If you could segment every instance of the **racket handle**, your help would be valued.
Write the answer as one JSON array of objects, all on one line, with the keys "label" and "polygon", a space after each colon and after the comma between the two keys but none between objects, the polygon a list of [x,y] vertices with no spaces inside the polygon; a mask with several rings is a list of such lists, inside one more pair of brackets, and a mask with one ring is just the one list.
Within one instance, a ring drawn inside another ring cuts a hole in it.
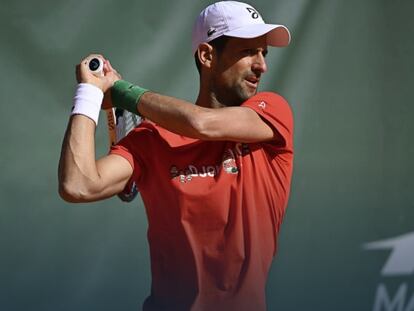
[{"label": "racket handle", "polygon": [[112,109],[107,109],[105,110],[107,118],[108,129],[109,135],[109,143],[110,147],[116,144],[116,130],[115,113],[114,109],[110,108]]},{"label": "racket handle", "polygon": [[103,69],[104,63],[102,59],[100,58],[95,57],[90,60],[88,66],[89,66],[89,70],[95,75],[99,76],[103,76]]}]

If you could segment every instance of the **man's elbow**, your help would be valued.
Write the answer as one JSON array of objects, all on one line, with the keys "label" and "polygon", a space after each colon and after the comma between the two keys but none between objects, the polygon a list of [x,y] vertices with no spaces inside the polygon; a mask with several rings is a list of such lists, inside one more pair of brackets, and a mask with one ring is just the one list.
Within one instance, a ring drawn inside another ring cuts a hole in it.
[{"label": "man's elbow", "polygon": [[69,203],[80,203],[89,202],[90,200],[87,192],[82,190],[80,187],[68,182],[61,182],[63,183],[59,183],[59,187],[58,191],[61,198],[65,201]]}]

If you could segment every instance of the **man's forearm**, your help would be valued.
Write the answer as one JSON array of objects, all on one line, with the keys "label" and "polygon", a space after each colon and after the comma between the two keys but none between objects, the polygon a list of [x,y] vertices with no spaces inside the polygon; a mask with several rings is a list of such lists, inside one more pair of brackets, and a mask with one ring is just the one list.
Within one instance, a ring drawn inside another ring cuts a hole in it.
[{"label": "man's forearm", "polygon": [[211,139],[211,120],[217,109],[205,108],[177,98],[171,97],[148,91],[148,90],[124,80],[117,80],[111,88],[111,96],[112,106],[127,110],[133,113],[138,114],[168,130],[184,136],[201,139]]},{"label": "man's forearm", "polygon": [[198,106],[183,100],[151,92],[147,92],[141,96],[138,106],[138,111],[142,116],[175,133],[189,137],[202,139],[205,138],[203,134],[203,117],[208,111],[208,109]]},{"label": "man's forearm", "polygon": [[95,158],[95,123],[87,117],[82,115],[74,115],[70,119],[63,143],[62,148],[58,171],[59,183],[59,193],[65,200],[75,202],[82,201],[82,196],[88,193],[88,188],[99,176],[97,172]]}]

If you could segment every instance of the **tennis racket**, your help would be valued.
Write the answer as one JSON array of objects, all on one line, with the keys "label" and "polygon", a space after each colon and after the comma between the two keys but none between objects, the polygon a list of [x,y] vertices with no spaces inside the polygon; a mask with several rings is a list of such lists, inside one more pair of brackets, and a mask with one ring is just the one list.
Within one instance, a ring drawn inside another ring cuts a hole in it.
[{"label": "tennis racket", "polygon": [[[107,120],[109,143],[109,148],[117,143],[124,137],[133,129],[140,124],[142,120],[139,116],[132,113],[128,111],[118,108],[105,109]],[[136,196],[138,192],[137,187],[135,183],[130,181],[122,192],[117,195],[123,201],[127,202],[131,202]],[[96,75],[103,75],[103,63],[102,59],[98,58],[92,58],[89,63],[89,69]]]}]

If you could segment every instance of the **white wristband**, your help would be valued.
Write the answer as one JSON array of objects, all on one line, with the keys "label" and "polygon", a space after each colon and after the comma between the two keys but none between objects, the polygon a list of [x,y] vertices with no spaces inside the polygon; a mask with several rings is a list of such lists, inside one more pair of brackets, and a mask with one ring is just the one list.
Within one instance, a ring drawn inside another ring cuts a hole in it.
[{"label": "white wristband", "polygon": [[79,83],[75,93],[73,106],[71,115],[79,114],[84,115],[88,117],[94,121],[97,126],[98,122],[99,114],[104,95],[101,89],[94,85],[86,83]]}]

